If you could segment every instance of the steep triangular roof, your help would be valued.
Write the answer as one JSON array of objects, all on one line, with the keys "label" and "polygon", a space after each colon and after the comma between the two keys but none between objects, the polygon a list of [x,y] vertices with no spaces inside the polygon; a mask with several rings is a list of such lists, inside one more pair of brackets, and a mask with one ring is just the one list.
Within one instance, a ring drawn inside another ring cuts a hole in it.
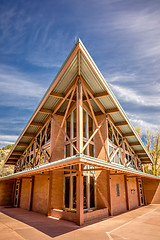
[{"label": "steep triangular roof", "polygon": [[63,101],[64,97],[67,93],[75,81],[77,76],[81,76],[88,86],[92,92],[95,98],[97,98],[100,104],[99,108],[92,99],[91,102],[92,106],[97,115],[99,111],[102,111],[109,115],[112,120],[119,130],[127,140],[139,157],[143,163],[151,163],[152,159],[151,157],[133,126],[132,126],[120,104],[111,90],[109,86],[96,65],[86,49],[80,39],[78,40],[67,58],[52,82],[41,101],[37,108],[19,137],[7,158],[6,161],[7,164],[15,164],[19,157],[26,149],[39,130],[44,125],[48,118],[53,112],[59,104],[60,100],[62,102],[61,106],[58,110],[59,114],[63,113],[65,111],[67,104],[67,99]]}]

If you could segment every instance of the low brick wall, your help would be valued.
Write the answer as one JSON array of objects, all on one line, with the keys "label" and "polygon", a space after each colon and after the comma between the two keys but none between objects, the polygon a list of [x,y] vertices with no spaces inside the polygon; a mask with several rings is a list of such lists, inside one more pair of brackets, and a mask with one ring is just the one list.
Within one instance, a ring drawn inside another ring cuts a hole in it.
[{"label": "low brick wall", "polygon": [[[56,209],[51,209],[51,216],[57,218],[66,220],[74,222],[76,222],[76,212],[67,211]],[[108,215],[108,209],[106,208],[102,209],[95,210],[91,211],[93,210],[86,212],[84,212],[84,222],[91,221],[89,220],[97,219],[105,217],[109,216]]]},{"label": "low brick wall", "polygon": [[12,205],[13,195],[13,181],[2,181],[4,182],[0,182],[0,206],[10,206]]}]

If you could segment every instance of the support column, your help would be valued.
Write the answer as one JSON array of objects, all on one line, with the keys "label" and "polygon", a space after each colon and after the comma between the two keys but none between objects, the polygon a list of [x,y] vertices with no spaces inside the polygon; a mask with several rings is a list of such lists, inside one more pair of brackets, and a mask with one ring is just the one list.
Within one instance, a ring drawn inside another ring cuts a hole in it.
[{"label": "support column", "polygon": [[77,179],[76,184],[76,201],[77,199],[76,208],[76,212],[77,224],[81,226],[82,224],[83,226],[84,220],[84,215],[83,204],[83,200],[84,196],[83,195],[83,175],[82,166],[83,166],[82,164],[78,164],[77,167],[77,176],[76,181]]},{"label": "support column", "polygon": [[52,187],[53,175],[53,171],[50,171],[49,184],[49,191],[48,204],[48,216],[52,215],[51,214],[51,207],[52,193]]},{"label": "support column", "polygon": [[126,203],[126,207],[128,211],[129,210],[129,206],[128,197],[128,188],[126,175],[124,175],[124,179],[125,189]]},{"label": "support column", "polygon": [[33,199],[34,183],[34,178],[35,178],[33,175],[31,182],[32,182],[31,189],[30,202],[30,206],[29,210],[32,211]]},{"label": "support column", "polygon": [[107,180],[107,196],[108,210],[109,216],[111,216],[112,215],[111,210],[111,201],[110,186],[110,171],[108,170],[106,170]]},{"label": "support column", "polygon": [[53,162],[53,158],[54,144],[54,121],[52,117],[51,119],[51,126],[50,141],[50,153],[51,159],[50,157],[50,162]]},{"label": "support column", "polygon": [[78,149],[80,153],[82,153],[83,145],[83,107],[82,90],[82,85],[80,81],[81,80],[78,80],[77,89],[77,149]]},{"label": "support column", "polygon": [[139,185],[138,178],[136,178],[137,190],[138,201],[138,205],[141,206],[140,195]]},{"label": "support column", "polygon": [[19,188],[18,201],[18,207],[17,205],[18,209],[20,207],[20,203],[21,193],[22,183],[22,179],[20,179]]},{"label": "support column", "polygon": [[14,202],[15,194],[16,183],[16,179],[14,179],[13,182],[12,196],[12,198],[11,206],[14,206]]}]

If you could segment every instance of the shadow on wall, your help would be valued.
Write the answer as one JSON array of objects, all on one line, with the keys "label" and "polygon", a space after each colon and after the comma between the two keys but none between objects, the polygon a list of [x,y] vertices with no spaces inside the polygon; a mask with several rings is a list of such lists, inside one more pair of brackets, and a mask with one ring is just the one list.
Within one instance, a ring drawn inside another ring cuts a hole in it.
[{"label": "shadow on wall", "polygon": [[145,196],[146,204],[160,204],[160,181],[150,180],[145,180],[144,178],[143,182],[144,188],[144,192]]}]

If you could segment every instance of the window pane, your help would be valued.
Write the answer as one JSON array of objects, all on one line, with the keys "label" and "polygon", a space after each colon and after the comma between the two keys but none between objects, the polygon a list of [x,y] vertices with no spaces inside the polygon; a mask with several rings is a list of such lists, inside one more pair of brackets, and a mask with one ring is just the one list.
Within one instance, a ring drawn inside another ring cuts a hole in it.
[{"label": "window pane", "polygon": [[71,119],[71,114],[66,120],[66,133],[70,139],[70,133]]},{"label": "window pane", "polygon": [[84,201],[83,206],[84,204],[84,208],[85,210],[88,206],[87,205],[87,176],[84,176],[83,179],[83,185],[84,197]]},{"label": "window pane", "polygon": [[[73,149],[73,155],[76,155],[77,153],[74,147],[72,147]],[[76,147],[76,143],[78,142],[73,142]]]},{"label": "window pane", "polygon": [[[86,155],[87,155],[87,150],[88,146],[87,146],[84,151],[83,154]],[[83,142],[83,147],[86,143],[87,142]]]},{"label": "window pane", "polygon": [[87,111],[83,110],[83,137],[87,138],[86,129],[86,112]]},{"label": "window pane", "polygon": [[76,137],[76,108],[73,112],[73,138]]},{"label": "window pane", "polygon": [[94,177],[90,177],[90,208],[96,207],[95,206],[95,195],[94,182]]},{"label": "window pane", "polygon": [[65,208],[69,208],[70,196],[70,177],[65,177]]},{"label": "window pane", "polygon": [[68,144],[66,145],[65,146],[66,157],[70,157],[70,144]]},{"label": "window pane", "polygon": [[94,145],[93,144],[89,144],[89,155],[93,157],[94,157]]},{"label": "window pane", "polygon": [[117,197],[120,196],[119,185],[120,184],[116,184],[116,193]]},{"label": "window pane", "polygon": [[76,208],[76,176],[73,176],[73,208]]},{"label": "window pane", "polygon": [[[88,114],[88,120],[89,132],[89,136],[90,138],[93,133],[93,120]],[[92,139],[92,141],[93,141],[93,140]]]}]

